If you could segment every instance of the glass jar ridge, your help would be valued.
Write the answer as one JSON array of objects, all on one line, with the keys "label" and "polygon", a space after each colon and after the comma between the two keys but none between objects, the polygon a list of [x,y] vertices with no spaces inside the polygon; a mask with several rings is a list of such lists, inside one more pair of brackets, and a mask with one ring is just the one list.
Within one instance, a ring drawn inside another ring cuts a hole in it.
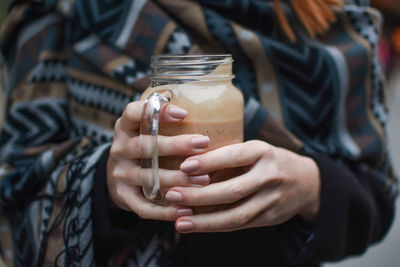
[{"label": "glass jar ridge", "polygon": [[166,55],[156,55],[152,56],[151,63],[152,74],[151,81],[153,86],[160,85],[167,83],[183,83],[193,81],[218,81],[231,80],[235,77],[232,73],[232,66],[233,60],[231,55],[227,54],[216,54],[194,55]]}]

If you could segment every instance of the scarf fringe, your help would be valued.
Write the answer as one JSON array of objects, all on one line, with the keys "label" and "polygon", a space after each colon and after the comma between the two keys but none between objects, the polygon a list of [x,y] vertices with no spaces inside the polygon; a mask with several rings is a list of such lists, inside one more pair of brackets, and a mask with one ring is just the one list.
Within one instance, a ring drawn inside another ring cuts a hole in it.
[{"label": "scarf fringe", "polygon": [[[344,4],[343,0],[290,0],[290,4],[309,34],[314,37],[327,31],[332,23],[336,21],[336,17],[331,7],[337,6],[341,6]],[[281,28],[289,39],[293,42],[296,40],[296,36],[291,27],[285,15],[284,14],[280,5],[280,0],[273,0],[276,14],[280,23]]]}]

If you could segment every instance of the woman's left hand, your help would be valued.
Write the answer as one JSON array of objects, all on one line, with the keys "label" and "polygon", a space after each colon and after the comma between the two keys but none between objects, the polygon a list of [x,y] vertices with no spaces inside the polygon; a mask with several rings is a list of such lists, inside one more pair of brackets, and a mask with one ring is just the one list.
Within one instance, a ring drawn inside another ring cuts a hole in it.
[{"label": "woman's left hand", "polygon": [[261,141],[250,141],[245,143],[230,145],[202,154],[187,158],[181,165],[181,170],[190,175],[201,175],[228,168],[243,167],[246,171],[241,175],[225,181],[211,184],[203,187],[172,187],[166,195],[166,199],[172,203],[187,206],[209,206],[223,204],[232,204],[226,209],[209,213],[204,213],[181,217],[176,221],[175,226],[178,231],[183,233],[194,232],[209,232],[232,231],[241,229],[276,225],[285,222],[297,214],[309,221],[314,221],[318,213],[320,204],[320,181],[319,170],[314,160],[287,150],[273,146]]}]

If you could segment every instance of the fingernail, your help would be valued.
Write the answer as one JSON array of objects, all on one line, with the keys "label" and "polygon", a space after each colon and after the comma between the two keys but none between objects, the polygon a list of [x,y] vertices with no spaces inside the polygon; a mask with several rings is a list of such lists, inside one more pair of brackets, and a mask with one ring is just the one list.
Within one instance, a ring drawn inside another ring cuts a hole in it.
[{"label": "fingernail", "polygon": [[186,117],[187,115],[187,111],[183,109],[173,105],[169,105],[167,109],[168,114],[172,117],[176,118],[177,119],[182,119]]},{"label": "fingernail", "polygon": [[169,191],[168,191],[165,197],[167,200],[168,201],[177,203],[175,202],[181,202],[183,201],[183,197],[181,193],[176,191],[171,190]]},{"label": "fingernail", "polygon": [[195,160],[186,160],[188,161],[184,161],[180,166],[180,169],[184,172],[192,172],[198,169],[199,167],[199,161]]},{"label": "fingernail", "polygon": [[208,147],[210,142],[210,138],[206,136],[197,136],[192,138],[191,141],[193,147],[199,149],[203,148],[207,148]]},{"label": "fingernail", "polygon": [[176,215],[183,216],[189,216],[193,215],[193,210],[189,208],[178,208],[176,212],[178,214]]},{"label": "fingernail", "polygon": [[184,220],[180,220],[182,221],[177,221],[176,224],[176,230],[179,231],[189,231],[194,229],[194,226],[192,222],[190,221]]},{"label": "fingernail", "polygon": [[202,184],[200,185],[208,184],[210,182],[210,178],[208,174],[204,174],[206,175],[190,176],[189,178],[191,182],[191,183],[196,184]]}]

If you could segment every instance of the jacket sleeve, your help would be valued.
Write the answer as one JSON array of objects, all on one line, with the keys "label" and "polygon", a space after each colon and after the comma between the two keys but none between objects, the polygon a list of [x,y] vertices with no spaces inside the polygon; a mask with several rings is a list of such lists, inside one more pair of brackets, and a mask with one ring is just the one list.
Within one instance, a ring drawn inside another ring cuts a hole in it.
[{"label": "jacket sleeve", "polygon": [[283,247],[291,263],[296,264],[307,262],[315,263],[338,260],[350,255],[362,254],[370,245],[383,239],[390,228],[394,217],[394,196],[387,191],[386,185],[382,184],[376,171],[367,172],[357,171],[336,162],[324,155],[316,154],[310,155],[316,162],[320,170],[322,188],[321,189],[321,199],[320,212],[315,225],[300,226],[300,229],[309,229],[308,235],[299,241],[299,226],[295,227],[292,222],[287,224],[284,231],[286,238]]}]

